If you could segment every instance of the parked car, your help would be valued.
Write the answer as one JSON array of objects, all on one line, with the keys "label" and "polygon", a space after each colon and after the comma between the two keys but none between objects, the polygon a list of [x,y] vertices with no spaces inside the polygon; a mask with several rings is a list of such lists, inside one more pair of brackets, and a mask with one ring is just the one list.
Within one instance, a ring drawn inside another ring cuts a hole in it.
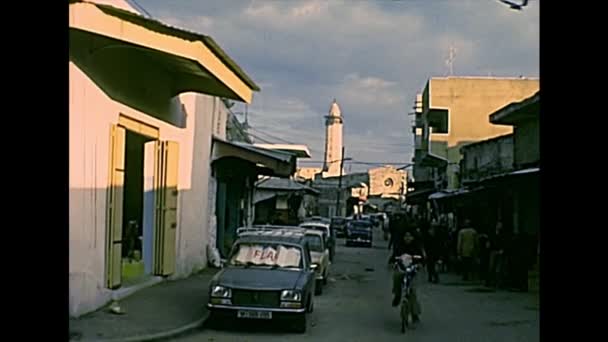
[{"label": "parked car", "polygon": [[315,295],[321,295],[323,290],[323,286],[327,284],[327,279],[330,269],[330,254],[329,250],[326,246],[324,239],[324,233],[319,230],[314,230],[306,229],[305,232],[307,242],[310,250],[312,263],[316,273]]},{"label": "parked car", "polygon": [[332,221],[328,218],[320,216],[314,216],[305,218],[304,219],[302,223],[316,222],[320,222],[328,224],[332,223],[330,222]]},{"label": "parked car", "polygon": [[337,238],[338,237],[344,237],[345,233],[345,229],[347,221],[347,218],[343,217],[333,217],[331,220],[330,227],[334,232]]},{"label": "parked car", "polygon": [[331,263],[329,259],[330,255],[329,249],[325,241],[326,231],[318,229],[309,229],[298,226],[278,225],[253,225],[255,226],[238,228],[236,234],[240,236],[247,233],[260,233],[264,231],[271,233],[279,230],[283,230],[289,232],[300,232],[305,234],[311,255],[312,265],[316,273],[316,279],[315,294],[318,295],[322,294],[323,286],[321,285],[326,285]]},{"label": "parked car", "polygon": [[371,221],[365,220],[353,220],[347,224],[346,229],[346,246],[361,244],[372,247],[373,239],[373,226]]},{"label": "parked car", "polygon": [[335,234],[332,230],[330,224],[316,221],[312,222],[300,223],[299,227],[308,229],[319,230],[324,233],[325,243],[330,253],[330,261],[334,261],[335,249]]},{"label": "parked car", "polygon": [[371,221],[374,228],[379,228],[379,225],[380,221],[376,214],[375,213],[367,216],[366,219],[370,220]]},{"label": "parked car", "polygon": [[307,325],[307,313],[313,312],[314,304],[313,300],[316,283],[316,275],[312,260],[307,237],[301,229],[282,229],[251,228],[239,230],[239,236],[234,244],[229,257],[222,270],[215,275],[210,282],[208,307],[211,314],[211,320],[221,316],[241,319],[283,320],[291,321],[298,332],[305,332]]}]

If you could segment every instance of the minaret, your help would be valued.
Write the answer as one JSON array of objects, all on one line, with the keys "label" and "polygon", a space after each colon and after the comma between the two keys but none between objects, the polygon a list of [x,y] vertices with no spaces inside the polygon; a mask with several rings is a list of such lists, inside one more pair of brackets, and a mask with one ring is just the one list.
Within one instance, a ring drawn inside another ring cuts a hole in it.
[{"label": "minaret", "polygon": [[329,115],[325,116],[326,120],[326,132],[325,155],[323,171],[323,177],[332,177],[340,175],[340,167],[342,156],[342,152],[343,142],[342,138],[343,128],[343,120],[340,109],[335,99],[334,100],[329,111]]}]

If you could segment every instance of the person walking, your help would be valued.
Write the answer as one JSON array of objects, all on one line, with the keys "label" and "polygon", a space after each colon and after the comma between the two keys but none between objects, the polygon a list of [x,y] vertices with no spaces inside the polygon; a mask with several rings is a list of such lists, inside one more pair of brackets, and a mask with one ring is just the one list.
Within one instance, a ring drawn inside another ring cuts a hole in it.
[{"label": "person walking", "polygon": [[434,221],[426,234],[423,242],[424,248],[426,252],[426,261],[427,269],[428,281],[432,283],[439,283],[439,277],[437,269],[437,263],[442,252],[441,247],[439,236],[437,233],[437,225]]},{"label": "person walking", "polygon": [[479,272],[480,280],[487,284],[489,277],[490,250],[490,245],[489,236],[484,232],[479,235],[478,241],[479,255]]},{"label": "person walking", "polygon": [[462,269],[463,280],[468,281],[472,274],[473,261],[475,256],[477,244],[477,231],[472,227],[470,219],[465,219],[463,229],[459,232],[458,236],[457,247],[458,256],[461,261]]},{"label": "person walking", "polygon": [[505,256],[506,236],[504,231],[502,221],[497,221],[494,234],[490,238],[490,267],[489,276],[487,284],[489,286],[493,286],[497,288],[501,288],[504,286],[505,264]]},{"label": "person walking", "polygon": [[[397,214],[389,221],[390,227],[389,225],[390,231],[390,236],[388,248],[394,251],[396,247],[402,240],[408,225],[407,219],[406,219],[405,215],[401,214]],[[392,264],[393,260],[391,256],[388,261],[389,264]]]}]

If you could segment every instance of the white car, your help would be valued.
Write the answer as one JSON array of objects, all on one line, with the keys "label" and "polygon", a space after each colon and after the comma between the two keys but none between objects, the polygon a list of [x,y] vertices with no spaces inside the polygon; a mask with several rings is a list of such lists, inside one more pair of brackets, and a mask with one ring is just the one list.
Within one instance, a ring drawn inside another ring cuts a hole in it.
[{"label": "white car", "polygon": [[317,222],[307,222],[299,224],[299,227],[302,228],[316,230],[323,232],[325,241],[324,241],[326,246],[329,250],[330,256],[330,261],[333,261],[335,253],[335,233],[331,232],[331,227],[329,223]]},{"label": "white car", "polygon": [[322,294],[323,286],[327,284],[327,279],[330,269],[329,250],[325,244],[323,231],[307,229],[305,231],[305,238],[308,243],[312,264],[316,274],[315,294],[318,295]]}]

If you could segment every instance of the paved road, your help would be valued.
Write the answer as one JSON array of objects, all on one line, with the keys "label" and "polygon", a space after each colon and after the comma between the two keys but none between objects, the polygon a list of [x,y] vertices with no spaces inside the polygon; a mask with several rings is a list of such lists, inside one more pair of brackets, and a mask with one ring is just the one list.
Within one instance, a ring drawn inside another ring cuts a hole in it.
[{"label": "paved road", "polygon": [[221,328],[206,327],[171,341],[233,341],[237,342],[272,341],[402,341],[406,338],[417,341],[493,341],[498,342],[539,341],[539,325],[536,296],[529,294],[502,292],[491,293],[474,291],[476,286],[463,284],[456,276],[443,275],[441,284],[427,284],[425,274],[420,273],[418,281],[419,295],[422,306],[421,324],[414,330],[407,331],[405,336],[400,333],[400,322],[397,310],[390,306],[390,273],[386,265],[388,253],[386,241],[377,241],[373,248],[344,247],[341,239],[329,284],[322,295],[315,297],[315,311],[309,319],[309,328],[305,334],[292,333],[275,325],[264,322],[237,322]]}]

